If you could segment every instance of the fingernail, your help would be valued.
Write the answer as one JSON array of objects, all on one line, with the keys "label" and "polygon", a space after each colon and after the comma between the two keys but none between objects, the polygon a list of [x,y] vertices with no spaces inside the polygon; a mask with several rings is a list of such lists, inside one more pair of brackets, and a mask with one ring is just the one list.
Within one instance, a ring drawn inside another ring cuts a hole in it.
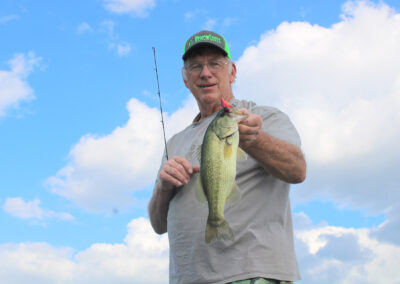
[{"label": "fingernail", "polygon": [[194,173],[193,172],[192,168],[190,168],[189,171],[190,174]]}]

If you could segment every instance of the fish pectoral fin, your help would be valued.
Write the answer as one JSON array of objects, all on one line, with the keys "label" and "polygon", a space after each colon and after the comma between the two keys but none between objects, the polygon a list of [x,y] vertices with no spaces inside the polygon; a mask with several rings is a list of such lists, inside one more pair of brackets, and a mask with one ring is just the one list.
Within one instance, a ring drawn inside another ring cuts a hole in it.
[{"label": "fish pectoral fin", "polygon": [[206,196],[204,192],[203,186],[202,186],[200,174],[196,174],[195,179],[194,187],[196,199],[202,203],[206,203],[208,202]]},{"label": "fish pectoral fin", "polygon": [[226,200],[226,205],[232,205],[234,204],[241,199],[241,195],[239,187],[238,187],[235,182],[232,187],[232,189]]},{"label": "fish pectoral fin", "polygon": [[243,150],[239,147],[237,149],[237,160],[247,160],[248,158],[248,154]]}]

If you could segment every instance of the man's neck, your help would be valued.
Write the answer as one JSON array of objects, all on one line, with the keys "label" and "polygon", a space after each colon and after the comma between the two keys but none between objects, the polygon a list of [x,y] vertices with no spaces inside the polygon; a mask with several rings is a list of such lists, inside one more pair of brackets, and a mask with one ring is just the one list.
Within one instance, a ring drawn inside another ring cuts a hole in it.
[{"label": "man's neck", "polygon": [[[198,122],[215,113],[221,108],[221,103],[219,102],[212,105],[209,105],[205,107],[198,107],[200,108],[200,112],[198,116],[196,116],[195,120],[197,120],[193,122]],[[230,96],[226,98],[225,97],[223,98],[227,101],[229,101],[235,97],[232,95],[230,95]]]}]

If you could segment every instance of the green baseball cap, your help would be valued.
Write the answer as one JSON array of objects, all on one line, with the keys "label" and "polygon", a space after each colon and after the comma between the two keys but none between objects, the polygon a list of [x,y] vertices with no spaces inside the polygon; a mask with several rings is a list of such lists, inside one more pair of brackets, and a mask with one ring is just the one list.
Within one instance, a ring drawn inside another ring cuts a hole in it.
[{"label": "green baseball cap", "polygon": [[231,58],[230,51],[225,39],[220,35],[211,31],[203,30],[193,35],[185,42],[183,54],[182,59],[185,60],[190,52],[191,51],[197,47],[201,46],[202,45],[210,45],[216,47],[220,50],[229,58]]}]

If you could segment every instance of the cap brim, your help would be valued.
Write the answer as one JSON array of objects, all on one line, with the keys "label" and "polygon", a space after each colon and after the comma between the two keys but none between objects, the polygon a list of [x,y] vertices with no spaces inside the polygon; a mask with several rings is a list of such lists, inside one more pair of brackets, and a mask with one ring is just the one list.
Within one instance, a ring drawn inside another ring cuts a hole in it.
[{"label": "cap brim", "polygon": [[219,46],[208,42],[201,42],[193,45],[183,54],[182,59],[185,61],[190,54],[192,52],[198,48],[200,47],[207,46],[218,49],[220,51],[226,56],[228,55],[226,51]]}]

